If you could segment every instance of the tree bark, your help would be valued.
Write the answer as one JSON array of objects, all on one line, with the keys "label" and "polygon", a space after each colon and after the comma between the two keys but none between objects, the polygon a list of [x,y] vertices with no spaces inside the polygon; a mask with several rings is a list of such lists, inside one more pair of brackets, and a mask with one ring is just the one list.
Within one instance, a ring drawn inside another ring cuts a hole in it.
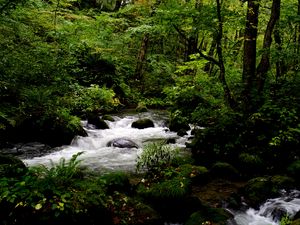
[{"label": "tree bark", "polygon": [[233,108],[235,108],[235,104],[236,105],[228,85],[225,77],[226,73],[224,64],[223,53],[222,45],[223,31],[223,22],[221,12],[221,5],[220,0],[216,0],[217,6],[218,27],[218,32],[216,38],[216,42],[217,50],[219,65],[220,73],[219,78],[222,84],[224,91],[224,95],[225,99],[230,107]]},{"label": "tree bark", "polygon": [[246,20],[246,24],[244,36],[243,62],[243,71],[242,78],[244,85],[244,89],[242,94],[243,102],[245,110],[249,110],[253,105],[252,99],[253,95],[252,91],[253,89],[253,81],[255,77],[256,67],[256,50],[257,32],[258,20],[259,8],[259,4],[257,0],[248,0],[247,16]]},{"label": "tree bark", "polygon": [[282,51],[282,42],[279,29],[275,27],[274,34],[274,40],[276,44],[276,48],[278,53],[277,56],[278,58],[276,62],[276,81],[277,81],[285,74],[287,70],[286,65],[281,53]]},{"label": "tree bark", "polygon": [[143,90],[143,86],[142,82],[143,78],[143,72],[144,66],[146,59],[146,55],[148,47],[149,39],[149,35],[150,34],[146,33],[143,38],[141,45],[140,50],[137,57],[137,62],[135,71],[134,76],[135,80],[139,83],[140,89]]},{"label": "tree bark", "polygon": [[264,37],[263,48],[263,52],[260,63],[259,64],[256,73],[258,95],[261,96],[264,86],[266,78],[267,73],[270,67],[270,48],[272,41],[272,35],[275,25],[279,19],[280,17],[280,10],[281,0],[273,0],[270,19],[269,20],[266,31]]}]

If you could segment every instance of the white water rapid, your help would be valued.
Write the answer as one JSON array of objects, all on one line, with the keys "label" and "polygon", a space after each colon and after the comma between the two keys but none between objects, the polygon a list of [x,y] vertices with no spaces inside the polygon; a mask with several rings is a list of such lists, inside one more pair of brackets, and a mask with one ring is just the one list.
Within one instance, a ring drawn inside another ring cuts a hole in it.
[{"label": "white water rapid", "polygon": [[[106,121],[110,128],[104,130],[96,129],[85,121],[82,122],[88,134],[88,137],[76,137],[69,146],[62,146],[56,151],[46,155],[22,160],[29,166],[38,165],[40,164],[48,166],[58,163],[61,158],[68,160],[75,154],[82,151],[84,153],[77,159],[82,160],[81,164],[90,168],[98,170],[104,169],[111,170],[122,170],[131,171],[135,169],[136,161],[138,154],[140,154],[147,141],[173,138],[177,140],[175,146],[184,147],[188,136],[182,138],[177,136],[177,134],[169,131],[165,124],[166,119],[166,115],[160,112],[150,111],[152,112],[141,113],[133,115],[113,116],[115,122]],[[135,142],[140,148],[127,148],[107,147],[107,143],[116,138],[128,138]],[[150,118],[154,123],[155,127],[143,129],[139,129],[131,128],[131,123],[140,118]]]},{"label": "white water rapid", "polygon": [[239,212],[235,213],[234,219],[230,220],[227,225],[280,225],[280,218],[287,216],[292,219],[300,209],[300,191],[295,190],[287,193],[283,190],[282,196],[277,198],[267,200],[262,206],[257,210],[251,208],[244,212]]}]

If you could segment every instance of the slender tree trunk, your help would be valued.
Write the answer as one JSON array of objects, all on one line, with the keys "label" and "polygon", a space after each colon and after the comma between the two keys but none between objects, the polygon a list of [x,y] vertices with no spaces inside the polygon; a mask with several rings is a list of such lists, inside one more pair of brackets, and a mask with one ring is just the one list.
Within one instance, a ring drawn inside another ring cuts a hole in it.
[{"label": "slender tree trunk", "polygon": [[244,36],[243,62],[243,72],[242,77],[244,85],[244,90],[242,94],[243,101],[245,110],[250,110],[253,106],[252,98],[253,93],[251,93],[253,89],[253,81],[255,77],[256,67],[256,52],[257,30],[258,22],[259,6],[259,2],[256,0],[248,0],[247,16],[246,20],[246,24]]},{"label": "slender tree trunk", "polygon": [[277,54],[278,60],[277,58],[276,65],[276,81],[277,81],[285,74],[287,70],[286,65],[281,53],[282,51],[282,42],[279,29],[277,28],[279,27],[275,27],[274,32],[274,40],[276,44]]},{"label": "slender tree trunk", "polygon": [[270,66],[270,48],[272,41],[272,34],[275,26],[280,17],[280,12],[281,0],[273,0],[272,8],[271,10],[271,14],[267,27],[264,37],[263,48],[263,52],[260,63],[259,63],[256,74],[257,85],[258,95],[261,96],[264,86],[268,70],[269,70]]},{"label": "slender tree trunk", "polygon": [[[211,44],[210,49],[208,53],[208,56],[213,57],[214,55],[214,54],[216,47],[217,44],[216,37],[214,37]],[[214,64],[210,62],[207,62],[204,68],[204,71],[209,72],[209,74],[211,74],[213,67]]]},{"label": "slender tree trunk", "polygon": [[[299,55],[300,51],[300,26],[299,24],[297,28],[298,38],[298,43],[296,44],[298,44],[297,48],[298,52]],[[298,18],[300,15],[300,0],[298,0]]]},{"label": "slender tree trunk", "polygon": [[149,39],[149,35],[150,34],[146,33],[143,38],[141,45],[140,50],[137,57],[137,62],[134,77],[136,81],[138,81],[141,91],[143,91],[143,72],[144,66],[146,59],[146,55],[148,47]]},{"label": "slender tree trunk", "polygon": [[225,77],[226,73],[224,64],[223,53],[222,45],[223,31],[223,22],[221,12],[221,5],[220,0],[216,0],[217,6],[218,27],[218,32],[216,38],[216,42],[217,50],[219,65],[220,73],[219,78],[222,84],[224,91],[224,95],[225,99],[230,107],[233,108],[235,107],[235,102],[233,98]]}]

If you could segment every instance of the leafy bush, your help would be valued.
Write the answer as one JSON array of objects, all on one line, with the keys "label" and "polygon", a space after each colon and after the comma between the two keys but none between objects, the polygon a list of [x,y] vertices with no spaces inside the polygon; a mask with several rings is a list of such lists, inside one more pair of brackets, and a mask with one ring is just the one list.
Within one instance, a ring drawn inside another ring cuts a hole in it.
[{"label": "leafy bush", "polygon": [[19,225],[24,224],[63,224],[68,222],[74,224],[82,224],[84,220],[85,223],[93,224],[101,219],[107,224],[111,224],[109,215],[105,207],[106,195],[104,190],[103,184],[95,179],[86,179],[82,182],[83,174],[79,166],[80,161],[76,158],[82,153],[78,153],[67,163],[63,158],[59,164],[51,168],[42,167],[36,168],[30,168],[28,172],[22,177],[18,179],[13,179],[2,177],[0,180],[0,205],[3,210],[0,217],[4,224],[15,224]]},{"label": "leafy bush", "polygon": [[159,171],[171,164],[172,160],[177,156],[178,156],[178,149],[173,149],[169,146],[167,145],[163,142],[154,142],[147,145],[143,148],[143,152],[141,154],[137,159],[137,163],[136,167],[137,171],[141,171],[145,168],[147,170],[149,174],[154,174]]},{"label": "leafy bush", "polygon": [[116,108],[120,104],[118,99],[114,98],[115,94],[112,89],[102,88],[97,85],[92,85],[89,87],[84,87],[74,84],[76,85],[72,85],[72,94],[67,98],[66,99],[68,102],[73,113],[82,114],[84,114],[90,112],[108,112]]}]

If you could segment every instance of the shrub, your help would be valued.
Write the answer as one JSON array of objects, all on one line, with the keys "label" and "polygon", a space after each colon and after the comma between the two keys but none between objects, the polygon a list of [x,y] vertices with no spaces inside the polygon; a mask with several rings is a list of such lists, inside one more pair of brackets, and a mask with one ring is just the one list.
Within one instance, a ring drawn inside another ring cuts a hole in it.
[{"label": "shrub", "polygon": [[171,164],[172,160],[176,158],[178,155],[178,149],[173,149],[169,146],[164,143],[166,142],[154,142],[145,146],[142,153],[141,154],[137,159],[137,163],[136,167],[137,171],[142,171],[140,170],[146,169],[149,174],[154,174],[159,171]]},{"label": "shrub", "polygon": [[62,159],[59,164],[51,168],[42,167],[36,168],[32,168],[22,177],[18,179],[13,179],[2,177],[0,180],[0,205],[3,210],[1,213],[0,218],[5,224],[14,224],[18,225],[25,224],[65,224],[68,222],[74,224],[82,224],[83,221],[89,224],[93,224],[98,220],[104,220],[106,224],[111,224],[105,206],[106,197],[104,189],[101,183],[94,180],[86,179],[82,182],[83,174],[79,166],[80,161],[76,158],[82,153],[78,153],[68,162]]}]

